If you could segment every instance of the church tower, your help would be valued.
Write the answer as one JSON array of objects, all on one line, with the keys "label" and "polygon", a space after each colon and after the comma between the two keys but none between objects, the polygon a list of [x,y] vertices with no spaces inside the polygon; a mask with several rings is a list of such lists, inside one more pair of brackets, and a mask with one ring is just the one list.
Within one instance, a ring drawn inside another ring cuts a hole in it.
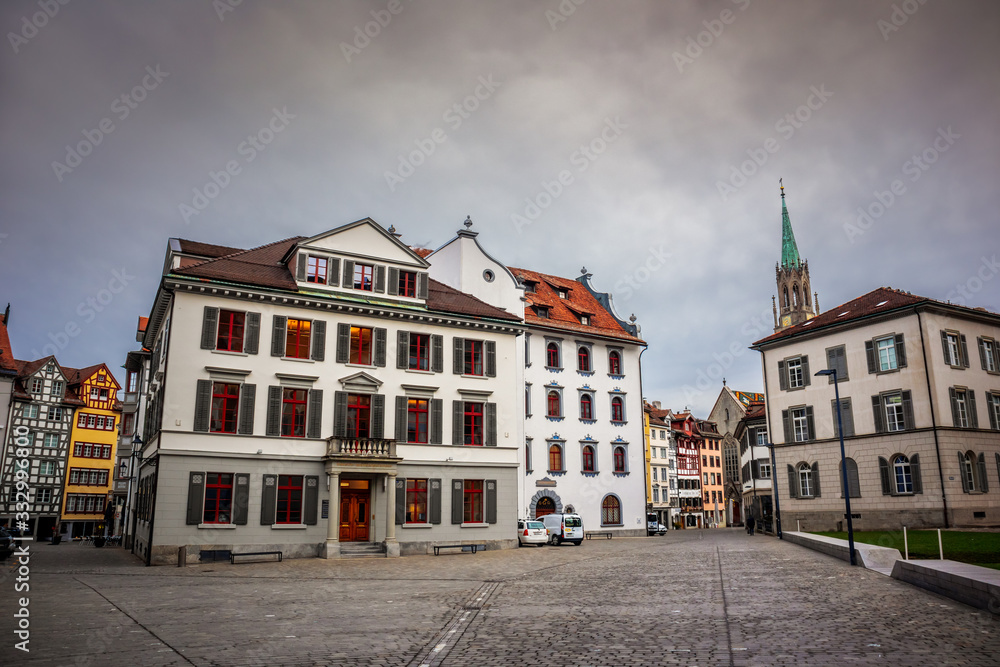
[{"label": "church tower", "polygon": [[783,185],[779,179],[781,186],[782,214],[782,249],[780,262],[776,265],[777,301],[772,297],[775,333],[813,318],[818,310],[818,295],[811,295],[808,262],[800,258],[786,205]]}]

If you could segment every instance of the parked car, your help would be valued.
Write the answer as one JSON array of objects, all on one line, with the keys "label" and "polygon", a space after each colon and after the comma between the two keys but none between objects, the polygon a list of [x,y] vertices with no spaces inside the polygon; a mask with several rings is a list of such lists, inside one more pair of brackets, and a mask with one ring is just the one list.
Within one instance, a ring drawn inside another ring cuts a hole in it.
[{"label": "parked car", "polygon": [[660,523],[650,524],[647,531],[649,535],[655,534],[660,536],[665,535],[668,529],[664,524]]},{"label": "parked car", "polygon": [[584,538],[584,531],[582,519],[579,514],[562,514],[558,513],[544,516],[542,520],[548,532],[549,542],[557,546],[564,542],[569,542],[579,546]]},{"label": "parked car", "polygon": [[522,546],[526,544],[534,544],[540,546],[544,546],[548,541],[548,534],[545,526],[543,522],[535,520],[528,520],[518,520],[518,547]]},{"label": "parked car", "polygon": [[0,527],[0,560],[5,560],[14,553],[16,547],[19,541],[15,535],[6,527]]}]

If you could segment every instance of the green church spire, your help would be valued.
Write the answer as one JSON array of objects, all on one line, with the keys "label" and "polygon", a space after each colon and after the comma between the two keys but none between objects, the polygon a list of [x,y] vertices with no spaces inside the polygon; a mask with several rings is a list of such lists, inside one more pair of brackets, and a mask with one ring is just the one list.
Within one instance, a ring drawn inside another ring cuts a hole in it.
[{"label": "green church spire", "polygon": [[801,262],[785,201],[785,195],[782,180],[778,179],[781,186],[782,212],[782,242],[781,265],[784,269],[798,266]]}]

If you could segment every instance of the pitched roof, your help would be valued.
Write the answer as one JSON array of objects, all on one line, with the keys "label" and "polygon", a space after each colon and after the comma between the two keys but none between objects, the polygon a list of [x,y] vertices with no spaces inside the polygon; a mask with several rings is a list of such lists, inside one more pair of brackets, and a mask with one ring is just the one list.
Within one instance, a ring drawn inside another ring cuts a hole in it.
[{"label": "pitched roof", "polygon": [[416,247],[412,247],[411,245],[411,250],[419,256],[425,259],[435,251],[426,248]]},{"label": "pitched roof", "polygon": [[17,361],[14,357],[13,352],[4,318],[0,315],[0,374],[11,375],[18,371],[18,365]]},{"label": "pitched roof", "polygon": [[54,356],[50,355],[34,361],[15,360],[18,366],[18,375],[14,384],[12,395],[23,400],[33,400],[33,396],[28,391],[24,381],[52,360],[67,379],[67,385],[64,391],[63,403],[73,405],[84,405],[78,394],[69,378],[75,374],[79,374],[80,370],[61,366]]},{"label": "pitched roof", "polygon": [[182,253],[212,258],[217,258],[232,254],[240,251],[242,249],[182,239],[177,239]]},{"label": "pitched roof", "polygon": [[520,322],[520,317],[490,305],[473,296],[457,290],[430,278],[428,282],[428,290],[427,309],[444,312]]},{"label": "pitched roof", "polygon": [[755,402],[750,404],[744,417],[743,420],[750,420],[764,418],[766,415],[766,407],[764,402]]},{"label": "pitched roof", "polygon": [[[534,293],[526,293],[527,304],[524,313],[524,319],[526,323],[547,327],[610,337],[632,342],[644,342],[627,332],[619,323],[597,300],[585,286],[578,281],[513,267],[507,267],[519,281],[535,283]],[[548,317],[539,317],[532,306],[548,307]],[[585,325],[580,322],[580,314],[589,316],[589,324]],[[560,298],[557,289],[565,289],[566,297]]]}]

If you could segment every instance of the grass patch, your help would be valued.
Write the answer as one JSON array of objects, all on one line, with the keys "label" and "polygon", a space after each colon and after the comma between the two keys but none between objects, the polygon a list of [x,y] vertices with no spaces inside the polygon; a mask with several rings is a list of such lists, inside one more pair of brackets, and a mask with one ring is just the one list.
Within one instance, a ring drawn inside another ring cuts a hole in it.
[{"label": "grass patch", "polygon": [[[1000,570],[1000,533],[949,531],[942,531],[942,538],[944,557],[948,559]],[[912,530],[907,533],[910,559],[935,559],[939,558],[937,531]],[[904,554],[903,531],[854,531],[855,541],[863,543],[898,549],[900,553]],[[847,532],[819,532],[815,534],[846,540]]]}]

